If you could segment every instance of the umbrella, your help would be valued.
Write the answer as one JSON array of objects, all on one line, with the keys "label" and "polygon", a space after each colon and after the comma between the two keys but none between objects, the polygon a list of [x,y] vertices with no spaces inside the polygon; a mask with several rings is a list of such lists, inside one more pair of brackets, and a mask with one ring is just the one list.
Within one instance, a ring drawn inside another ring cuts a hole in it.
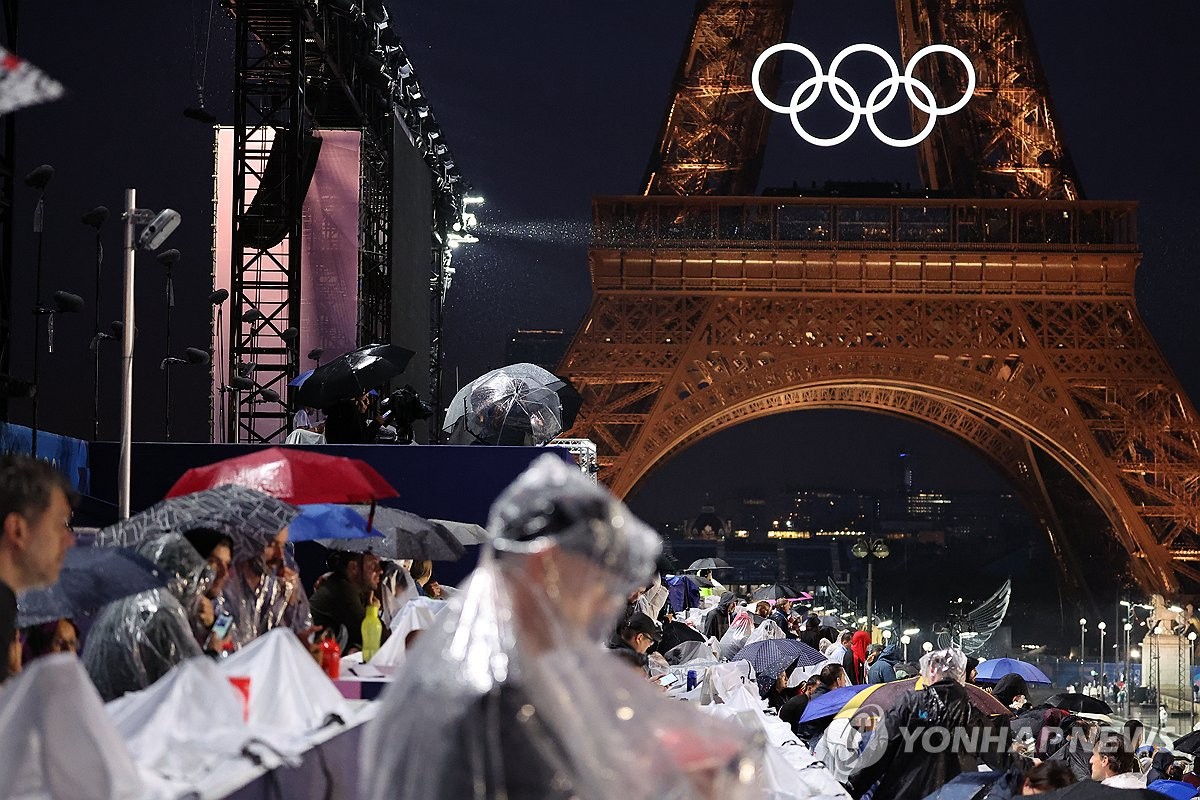
[{"label": "umbrella", "polygon": [[789,587],[781,584],[775,584],[768,586],[764,586],[752,593],[751,599],[756,601],[763,600],[774,600],[784,598],[796,597],[797,593]]},{"label": "umbrella", "polygon": [[568,430],[573,426],[578,413],[584,402],[582,397],[570,380],[560,379],[563,385],[555,391],[559,398],[562,410],[562,424],[563,430]]},{"label": "umbrella", "polygon": [[382,534],[375,530],[368,531],[366,519],[356,510],[344,505],[321,503],[300,506],[300,515],[289,524],[289,541],[294,542],[315,540],[325,538],[347,539],[371,537],[382,538]]},{"label": "umbrella", "polygon": [[384,384],[403,373],[414,352],[392,344],[372,344],[343,355],[315,369],[296,393],[295,401],[297,405],[328,409],[339,401],[359,396],[373,388]]},{"label": "umbrella", "polygon": [[812,665],[827,659],[818,650],[798,640],[785,638],[762,640],[745,646],[731,660],[747,660],[754,668],[762,695],[766,693],[782,672],[792,665],[798,663],[802,666]]},{"label": "umbrella", "polygon": [[[880,716],[893,707],[907,691],[921,689],[925,686],[919,677],[862,687],[862,691],[847,701],[838,713],[839,718],[851,716],[860,711]],[[982,713],[988,716],[1001,714],[1011,716],[1011,712],[998,700],[979,687],[968,684],[965,686],[970,704]]]},{"label": "umbrella", "polygon": [[272,447],[189,470],[173,485],[166,497],[174,497],[225,484],[236,484],[254,489],[293,504],[324,503],[365,503],[398,496],[397,491],[372,467],[361,460],[323,454],[295,448]]},{"label": "umbrella", "polygon": [[656,645],[657,652],[666,653],[681,644],[689,641],[704,642],[705,638],[702,634],[684,623],[672,620],[664,623],[662,637]]},{"label": "umbrella", "polygon": [[684,572],[695,572],[703,570],[728,569],[733,569],[727,562],[719,558],[704,558],[694,561]]},{"label": "umbrella", "polygon": [[96,537],[96,546],[133,546],[168,533],[182,533],[194,528],[208,528],[218,530],[234,537],[245,537],[264,545],[292,522],[300,512],[296,507],[256,490],[236,485],[225,485],[161,501],[143,512],[100,530]]},{"label": "umbrella", "polygon": [[1008,674],[1017,674],[1029,684],[1050,685],[1051,681],[1040,669],[1033,665],[1017,659],[1005,658],[987,659],[978,664],[976,671],[976,680],[980,682],[995,683]]},{"label": "umbrella", "polygon": [[863,685],[854,685],[836,688],[815,697],[808,703],[801,717],[800,722],[805,722],[826,717],[831,717],[839,713],[844,706],[862,690],[867,687]]},{"label": "umbrella", "polygon": [[[456,561],[464,555],[465,549],[452,532],[440,524],[405,511],[385,507],[376,509],[374,526],[384,533],[383,539],[322,539],[316,541],[327,548],[351,552],[372,553],[385,558],[448,561]],[[361,511],[365,511],[367,507],[356,507]]]},{"label": "umbrella", "polygon": [[493,538],[486,528],[474,523],[436,519],[430,519],[430,522],[440,524],[449,530],[462,545],[478,545],[488,543]]},{"label": "umbrella", "polygon": [[288,386],[294,387],[298,387],[302,386],[315,370],[311,369],[299,373],[295,378],[288,382]]},{"label": "umbrella", "polygon": [[562,406],[556,390],[563,382],[545,370],[530,364],[515,364],[486,373],[467,384],[453,397],[444,419],[444,430],[453,431],[460,422],[477,441],[488,444],[543,444],[562,432]]},{"label": "umbrella", "polygon": [[121,598],[166,585],[166,576],[149,560],[125,548],[76,546],[68,550],[57,582],[47,588],[25,592],[18,597],[17,627],[26,627],[64,618],[74,618]]},{"label": "umbrella", "polygon": [[677,576],[681,579],[689,582],[699,588],[714,588],[714,582],[709,578],[704,576],[685,574]]},{"label": "umbrella", "polygon": [[1187,734],[1175,740],[1174,745],[1172,749],[1176,752],[1182,752],[1194,755],[1200,754],[1200,729]]},{"label": "umbrella", "polygon": [[1079,693],[1059,693],[1048,698],[1044,703],[1048,706],[1074,712],[1081,712],[1097,714],[1111,714],[1113,710],[1105,701]]}]

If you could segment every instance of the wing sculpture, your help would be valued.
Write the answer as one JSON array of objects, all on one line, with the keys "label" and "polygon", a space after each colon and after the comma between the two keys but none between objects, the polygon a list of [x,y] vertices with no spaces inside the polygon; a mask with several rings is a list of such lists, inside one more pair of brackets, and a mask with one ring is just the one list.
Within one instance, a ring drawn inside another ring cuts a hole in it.
[{"label": "wing sculpture", "polygon": [[981,650],[1000,626],[1007,613],[1011,597],[1011,579],[1005,581],[993,595],[970,610],[951,620],[946,627],[937,631],[940,647],[960,647],[967,655],[973,655]]}]

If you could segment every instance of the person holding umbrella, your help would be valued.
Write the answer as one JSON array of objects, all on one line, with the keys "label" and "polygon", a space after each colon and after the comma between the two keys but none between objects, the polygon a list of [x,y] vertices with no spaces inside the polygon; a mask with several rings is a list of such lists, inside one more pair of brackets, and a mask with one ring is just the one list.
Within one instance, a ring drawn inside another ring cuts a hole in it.
[{"label": "person holding umbrella", "polygon": [[[907,692],[887,714],[861,756],[860,764],[848,779],[852,797],[861,798],[874,786],[874,797],[889,798],[927,797],[964,770],[974,769],[985,754],[981,747],[986,721],[972,703],[964,686],[966,657],[957,647],[928,653],[920,660],[924,689]],[[921,741],[945,741],[949,746],[937,748],[923,748]],[[945,738],[924,735],[931,730],[945,734]]]}]

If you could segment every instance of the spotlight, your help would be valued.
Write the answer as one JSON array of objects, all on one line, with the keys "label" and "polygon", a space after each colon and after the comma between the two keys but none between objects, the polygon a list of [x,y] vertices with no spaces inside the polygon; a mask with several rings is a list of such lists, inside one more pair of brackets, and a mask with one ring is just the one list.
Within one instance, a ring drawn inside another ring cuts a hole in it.
[{"label": "spotlight", "polygon": [[209,125],[215,125],[218,119],[212,114],[202,107],[196,108],[192,107],[184,108],[183,115],[184,117]]},{"label": "spotlight", "polygon": [[161,211],[149,221],[138,239],[138,246],[143,249],[150,250],[156,250],[171,234],[180,225],[181,217],[177,211],[168,208]]}]

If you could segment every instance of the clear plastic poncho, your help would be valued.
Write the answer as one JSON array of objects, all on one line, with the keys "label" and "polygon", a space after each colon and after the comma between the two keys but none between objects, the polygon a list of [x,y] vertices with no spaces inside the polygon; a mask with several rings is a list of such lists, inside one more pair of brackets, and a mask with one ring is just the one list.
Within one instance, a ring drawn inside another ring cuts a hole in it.
[{"label": "clear plastic poncho", "polygon": [[109,604],[100,612],[87,636],[81,658],[99,693],[107,702],[128,692],[146,688],[184,659],[203,654],[193,635],[189,616],[213,578],[206,560],[179,534],[169,534],[141,543],[136,552],[153,562],[167,575],[166,587],[139,593]]},{"label": "clear plastic poncho", "polygon": [[720,656],[722,660],[731,660],[745,645],[754,631],[754,624],[750,613],[743,609],[738,612],[726,631],[720,638]]},{"label": "clear plastic poncho", "polygon": [[[263,557],[263,546],[254,540],[234,537],[233,565],[222,589],[223,607],[233,616],[234,622],[230,635],[238,648],[243,647],[270,630],[281,627],[288,627],[300,633],[312,626],[309,604],[299,580],[283,580],[278,576],[279,566],[266,564]],[[282,565],[293,573],[299,572],[290,542],[284,552]],[[256,583],[242,572],[244,568],[258,579]]]},{"label": "clear plastic poncho", "polygon": [[369,800],[402,797],[505,798],[509,800],[622,797],[629,800],[758,797],[757,765],[748,758],[744,735],[726,725],[714,724],[686,705],[668,698],[638,670],[604,650],[599,641],[614,623],[630,590],[644,584],[653,568],[659,539],[606,491],[554,455],[540,457],[493,505],[490,528],[499,538],[484,554],[468,585],[409,652],[406,665],[382,697],[379,716],[367,726],[360,752],[360,797]]}]

